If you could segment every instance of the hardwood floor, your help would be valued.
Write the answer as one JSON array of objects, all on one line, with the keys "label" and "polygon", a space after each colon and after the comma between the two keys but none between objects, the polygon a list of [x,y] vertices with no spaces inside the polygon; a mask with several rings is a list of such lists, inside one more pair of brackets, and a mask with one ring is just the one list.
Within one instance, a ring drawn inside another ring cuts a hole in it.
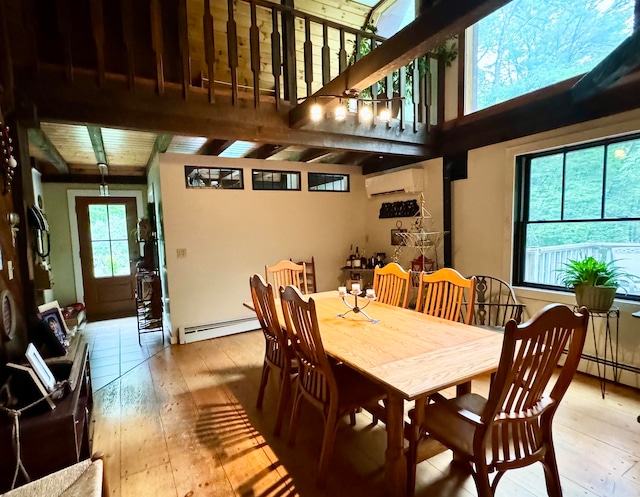
[{"label": "hardwood floor", "polygon": [[[303,408],[296,446],[291,448],[286,445],[288,422],[280,439],[272,435],[276,406],[276,382],[270,379],[262,412],[255,408],[264,348],[262,332],[250,332],[229,337],[166,348],[95,393],[95,412],[94,450],[107,453],[107,471],[112,496],[241,496],[270,497],[294,495],[307,496],[384,496],[383,465],[386,436],[383,425],[372,427],[367,413],[357,414],[357,427],[351,428],[346,420],[340,425],[327,486],[324,490],[315,489],[314,482],[320,451],[321,436],[319,415],[314,409]],[[606,399],[601,398],[597,379],[579,373],[556,415],[554,437],[565,497],[589,496],[623,497],[640,495],[640,425],[636,420],[640,410],[640,392],[627,387],[608,385]],[[447,451],[418,465],[416,496],[435,497],[467,497],[476,495],[473,479],[451,464],[451,453]],[[507,473],[498,487],[497,497],[519,497],[546,496],[542,466],[537,465]],[[489,384],[487,379],[474,382],[473,390],[485,394]]]}]

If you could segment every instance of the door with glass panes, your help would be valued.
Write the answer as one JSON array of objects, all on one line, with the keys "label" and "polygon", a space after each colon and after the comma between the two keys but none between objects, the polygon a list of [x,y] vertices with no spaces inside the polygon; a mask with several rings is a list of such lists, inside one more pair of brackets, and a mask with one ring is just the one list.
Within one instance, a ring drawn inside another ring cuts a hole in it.
[{"label": "door with glass panes", "polygon": [[135,264],[139,256],[139,247],[135,236],[136,220],[136,198],[124,197],[77,197],[76,202],[76,210],[79,232],[80,252],[87,319],[91,321],[109,319],[136,315],[135,298]]}]

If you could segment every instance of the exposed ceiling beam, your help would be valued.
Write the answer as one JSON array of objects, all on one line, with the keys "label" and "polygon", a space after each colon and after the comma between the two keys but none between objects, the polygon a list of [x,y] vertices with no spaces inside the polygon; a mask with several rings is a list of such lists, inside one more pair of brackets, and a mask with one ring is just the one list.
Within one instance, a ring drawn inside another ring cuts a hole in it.
[{"label": "exposed ceiling beam", "polygon": [[[477,22],[492,12],[510,2],[510,0],[443,0],[432,7],[424,9],[419,17],[377,48],[348,68],[313,95],[342,95],[346,89],[360,91],[370,86],[392,72],[428,52],[441,43]],[[290,125],[296,129],[310,123],[310,108],[316,102],[329,110],[337,104],[338,99],[324,98],[309,98],[290,111]]]},{"label": "exposed ceiling beam", "polygon": [[424,159],[414,157],[398,156],[388,156],[376,154],[371,154],[361,165],[363,174],[369,174],[399,167],[419,162]]},{"label": "exposed ceiling beam", "polygon": [[125,89],[112,91],[110,99],[105,99],[94,80],[81,74],[76,74],[74,86],[47,77],[49,70],[43,67],[39,80],[25,79],[20,81],[21,91],[28,95],[37,107],[39,116],[42,121],[73,123],[81,122],[106,127],[129,129],[143,129],[148,131],[178,135],[214,137],[221,140],[236,140],[318,148],[329,148],[372,153],[390,153],[419,156],[431,154],[434,150],[434,142],[425,124],[419,124],[417,132],[409,129],[403,132],[394,127],[376,126],[357,124],[355,116],[349,116],[344,122],[338,123],[329,120],[307,129],[290,129],[288,119],[288,105],[284,102],[280,111],[276,111],[275,107],[266,103],[258,108],[251,106],[233,105],[229,96],[217,95],[215,106],[209,103],[206,94],[192,93],[186,102],[180,89],[165,88],[166,98],[159,101],[153,89],[130,92]]},{"label": "exposed ceiling beam", "polygon": [[211,155],[216,156],[231,146],[236,140],[210,139],[198,150],[197,154],[202,155]]},{"label": "exposed ceiling beam", "polygon": [[[77,183],[94,184],[97,186],[101,183],[102,179],[100,175],[86,174],[44,174],[41,178],[43,182]],[[142,175],[135,176],[131,175],[126,175],[122,176],[116,175],[110,175],[108,182],[110,185],[121,184],[146,184],[147,180],[146,176]]]},{"label": "exposed ceiling beam", "polygon": [[368,158],[369,158],[371,154],[362,153],[358,152],[344,152],[334,160],[333,164],[355,165],[359,165]]},{"label": "exposed ceiling beam", "polygon": [[278,152],[283,148],[282,145],[264,144],[247,154],[244,158],[259,159],[266,159],[270,157]]},{"label": "exposed ceiling beam", "polygon": [[325,155],[331,151],[323,148],[311,148],[306,150],[305,150],[300,153],[293,156],[288,160],[292,161],[303,162],[308,162]]},{"label": "exposed ceiling beam", "polygon": [[333,160],[343,153],[342,152],[333,150],[334,151],[327,151],[323,154],[315,158],[308,161],[306,162],[311,163],[333,163]]},{"label": "exposed ceiling beam", "polygon": [[104,146],[101,128],[96,126],[87,126],[87,130],[90,138],[96,159],[97,164],[104,164],[108,165],[107,157]]},{"label": "exposed ceiling beam", "polygon": [[49,162],[61,173],[69,173],[69,166],[65,160],[54,145],[40,128],[30,128],[28,131],[29,140],[42,151]]},{"label": "exposed ceiling beam", "polygon": [[157,134],[156,138],[146,165],[146,172],[148,173],[151,166],[157,154],[161,153],[165,153],[169,147],[173,139],[173,135],[169,134]]},{"label": "exposed ceiling beam", "polygon": [[640,67],[640,30],[636,30],[593,69],[582,77],[571,89],[573,100],[579,102],[587,99],[599,92],[609,87],[616,81],[622,77]]}]

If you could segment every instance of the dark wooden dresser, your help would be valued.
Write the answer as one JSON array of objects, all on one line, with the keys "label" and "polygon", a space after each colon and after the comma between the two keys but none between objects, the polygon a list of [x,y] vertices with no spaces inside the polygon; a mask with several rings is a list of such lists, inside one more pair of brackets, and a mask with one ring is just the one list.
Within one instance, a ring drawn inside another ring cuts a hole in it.
[{"label": "dark wooden dresser", "polygon": [[[66,356],[46,361],[58,380],[69,378],[70,388],[63,397],[55,401],[56,408],[51,410],[43,403],[23,413],[20,417],[20,437],[22,462],[31,479],[36,479],[90,457],[92,441],[91,415],[93,403],[88,352],[88,347],[83,338],[77,335],[72,342]],[[0,412],[0,493],[7,491],[10,487],[16,465],[15,453],[12,443],[12,420],[5,414]],[[24,478],[19,474],[17,485],[25,484]]]}]

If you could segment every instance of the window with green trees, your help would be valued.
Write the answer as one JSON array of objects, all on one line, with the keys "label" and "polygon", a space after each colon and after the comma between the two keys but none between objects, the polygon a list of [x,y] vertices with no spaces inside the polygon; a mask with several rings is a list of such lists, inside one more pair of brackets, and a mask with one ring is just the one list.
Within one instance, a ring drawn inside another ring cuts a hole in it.
[{"label": "window with green trees", "polygon": [[467,37],[473,47],[468,48],[467,73],[470,77],[466,102],[466,113],[474,112],[590,71],[627,37],[633,32],[634,0],[513,0],[505,6],[483,19],[467,31]]},{"label": "window with green trees", "polygon": [[613,261],[627,274],[621,282],[621,293],[640,300],[640,173],[640,134],[632,136],[621,137],[518,157],[517,170],[514,276],[517,284],[546,288],[561,287],[558,270],[570,259],[593,256],[606,262]]}]

